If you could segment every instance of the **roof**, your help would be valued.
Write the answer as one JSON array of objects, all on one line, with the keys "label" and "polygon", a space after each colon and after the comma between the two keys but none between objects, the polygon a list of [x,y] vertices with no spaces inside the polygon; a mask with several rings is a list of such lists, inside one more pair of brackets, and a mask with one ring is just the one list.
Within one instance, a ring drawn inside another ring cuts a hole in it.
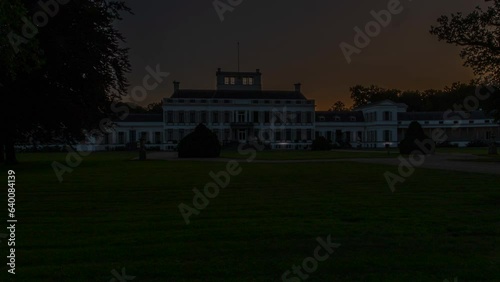
[{"label": "roof", "polygon": [[163,114],[155,114],[148,113],[144,114],[129,114],[125,119],[121,120],[122,119],[114,120],[116,122],[123,122],[127,123],[138,122],[163,122]]},{"label": "roof", "polygon": [[448,113],[444,112],[408,112],[398,113],[398,120],[401,121],[427,120],[445,120],[460,119],[458,120],[465,119],[489,119],[485,112],[479,111],[475,111],[467,113],[462,111],[458,112],[452,112]]},{"label": "roof", "polygon": [[[320,112],[316,112],[316,122],[354,122],[351,118],[351,117],[355,117],[356,118],[355,122],[364,122],[364,117],[363,112],[359,111],[329,111],[323,112],[325,111],[318,111]],[[322,118],[320,117],[324,117],[324,121]]]},{"label": "roof", "polygon": [[406,108],[409,106],[403,103],[397,103],[391,100],[387,99],[385,100],[378,101],[371,103],[371,102],[365,105],[360,106],[356,108],[358,110],[375,106],[381,105],[383,104],[401,107]]},{"label": "roof", "polygon": [[305,96],[301,92],[291,91],[270,91],[254,90],[256,91],[248,90],[178,90],[169,98],[198,99],[268,99],[285,100],[289,99],[298,100],[307,100]]}]

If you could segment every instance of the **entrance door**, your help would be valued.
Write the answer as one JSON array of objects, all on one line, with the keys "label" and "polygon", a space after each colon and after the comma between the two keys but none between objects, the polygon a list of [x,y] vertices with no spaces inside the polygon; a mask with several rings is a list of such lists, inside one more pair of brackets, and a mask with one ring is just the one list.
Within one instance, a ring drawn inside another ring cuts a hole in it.
[{"label": "entrance door", "polygon": [[247,134],[246,130],[238,130],[238,140],[241,142],[246,142],[247,140]]}]

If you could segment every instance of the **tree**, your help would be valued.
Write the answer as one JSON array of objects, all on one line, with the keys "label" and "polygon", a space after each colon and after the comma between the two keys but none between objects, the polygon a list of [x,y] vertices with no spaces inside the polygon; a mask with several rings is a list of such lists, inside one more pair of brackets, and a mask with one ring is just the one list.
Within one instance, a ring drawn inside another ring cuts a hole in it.
[{"label": "tree", "polygon": [[150,113],[163,113],[163,103],[161,102],[156,102],[149,104],[147,107],[147,111]]},{"label": "tree", "polygon": [[428,137],[425,133],[421,125],[416,121],[411,122],[407,131],[406,130],[405,138],[401,141],[399,145],[399,149],[401,154],[409,155],[413,153],[418,152],[424,154],[428,154],[429,152],[434,153],[435,146],[429,147],[429,144],[435,145],[433,140]]},{"label": "tree", "polygon": [[472,68],[476,75],[490,82],[498,82],[500,77],[500,43],[499,39],[500,33],[500,0],[494,0],[492,5],[485,10],[479,7],[466,16],[461,13],[452,14],[449,16],[441,16],[438,20],[439,26],[431,26],[430,33],[438,37],[439,41],[445,41],[450,44],[463,47],[460,55],[465,61],[464,65]]},{"label": "tree", "polygon": [[[121,20],[120,12],[131,12],[123,2],[90,0],[71,1],[63,5],[54,1],[58,7],[53,9],[46,25],[37,27],[31,22],[35,13],[46,13],[37,0],[15,0],[17,12],[27,17],[27,21],[21,21],[21,16],[3,17],[6,21],[1,21],[0,38],[17,38],[19,41],[0,42],[0,51],[2,61],[2,72],[0,76],[0,82],[2,93],[2,115],[0,120],[2,139],[6,140],[11,139],[5,147],[6,162],[16,163],[13,141],[36,135],[42,135],[49,139],[60,136],[67,141],[83,138],[85,132],[97,128],[109,115],[112,103],[121,99],[126,93],[128,85],[125,75],[130,69],[128,58],[128,49],[121,46],[124,38],[114,25],[116,20]],[[32,36],[26,37],[26,25],[36,31]],[[15,64],[3,64],[4,61],[15,61]]]},{"label": "tree", "polygon": [[322,136],[318,136],[313,142],[311,146],[313,152],[314,151],[328,151],[332,149],[332,146],[331,141]]},{"label": "tree", "polygon": [[214,133],[203,124],[199,124],[192,133],[188,134],[184,139],[182,139],[178,145],[178,158],[215,158],[220,156],[221,146],[216,134]]},{"label": "tree", "polygon": [[[486,2],[494,2],[485,9],[478,6],[475,10],[467,15],[460,13],[451,14],[450,16],[441,16],[438,20],[439,25],[431,27],[430,33],[434,35],[441,41],[461,47],[460,57],[464,60],[464,66],[472,68],[480,83],[499,85],[500,79],[500,0],[495,0],[491,1],[487,0]],[[490,102],[496,110],[500,110],[500,99],[497,94]],[[500,118],[500,112],[497,112],[497,117]]]},{"label": "tree", "polygon": [[338,101],[334,103],[329,110],[330,111],[348,111],[348,109],[342,101]]}]

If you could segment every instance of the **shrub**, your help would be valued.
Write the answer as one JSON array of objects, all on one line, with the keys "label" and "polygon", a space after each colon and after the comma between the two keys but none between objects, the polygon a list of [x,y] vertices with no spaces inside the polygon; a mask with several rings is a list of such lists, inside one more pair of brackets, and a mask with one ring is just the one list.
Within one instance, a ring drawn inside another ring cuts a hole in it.
[{"label": "shrub", "polygon": [[[424,140],[431,140],[424,132],[419,122],[413,121],[409,126],[408,130],[404,139],[399,143],[399,149],[401,154],[409,155],[415,151],[419,152],[423,154],[427,154],[422,149],[422,148],[418,146],[417,141],[424,142]],[[425,149],[433,153],[435,146],[433,148],[429,148],[429,144],[425,144]],[[432,139],[431,142],[435,142]]]},{"label": "shrub", "polygon": [[467,145],[467,147],[487,147],[490,145],[486,142],[481,140],[474,140],[470,142]]},{"label": "shrub", "polygon": [[212,158],[219,157],[221,149],[220,143],[216,135],[205,126],[202,123],[195,128],[194,132],[190,133],[183,139],[179,142],[177,150],[179,158]]},{"label": "shrub", "polygon": [[322,136],[318,136],[313,142],[311,147],[313,151],[325,151],[330,150],[332,149],[332,145],[329,140]]}]

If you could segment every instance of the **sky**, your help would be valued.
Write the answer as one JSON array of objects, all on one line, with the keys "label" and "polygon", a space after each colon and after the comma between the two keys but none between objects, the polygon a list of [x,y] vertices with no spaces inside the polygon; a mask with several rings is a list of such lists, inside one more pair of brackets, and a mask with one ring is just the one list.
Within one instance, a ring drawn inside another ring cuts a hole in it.
[{"label": "sky", "polygon": [[[215,89],[215,74],[218,67],[228,71],[237,70],[237,42],[240,42],[241,71],[254,71],[259,68],[263,75],[263,90],[293,90],[296,82],[302,83],[302,92],[307,98],[316,100],[317,110],[326,110],[336,101],[341,100],[347,105],[352,105],[349,88],[358,84],[367,86],[372,84],[388,88],[424,90],[432,88],[439,89],[458,81],[467,82],[474,77],[471,70],[462,66],[463,62],[459,55],[460,49],[440,41],[428,32],[439,16],[459,12],[469,12],[483,0],[400,0],[400,14],[393,14],[389,24],[381,29],[379,34],[371,38],[369,44],[351,57],[352,61],[348,63],[340,47],[341,42],[354,46],[355,26],[364,30],[367,24],[374,19],[370,12],[387,10],[389,2],[397,0],[337,0],[333,1],[305,0],[240,0],[241,4],[234,6],[232,12],[225,12],[222,22],[211,0],[140,0],[125,0],[135,15],[126,15],[116,26],[127,39],[125,46],[130,48],[130,61],[133,69],[128,78],[132,86],[141,86],[148,65],[154,68],[159,64],[161,71],[171,73],[159,86],[148,92],[146,100],[136,102],[143,105],[158,101],[173,94],[173,80],[180,81],[180,89]],[[218,0],[223,3],[239,3],[237,0]]]}]

